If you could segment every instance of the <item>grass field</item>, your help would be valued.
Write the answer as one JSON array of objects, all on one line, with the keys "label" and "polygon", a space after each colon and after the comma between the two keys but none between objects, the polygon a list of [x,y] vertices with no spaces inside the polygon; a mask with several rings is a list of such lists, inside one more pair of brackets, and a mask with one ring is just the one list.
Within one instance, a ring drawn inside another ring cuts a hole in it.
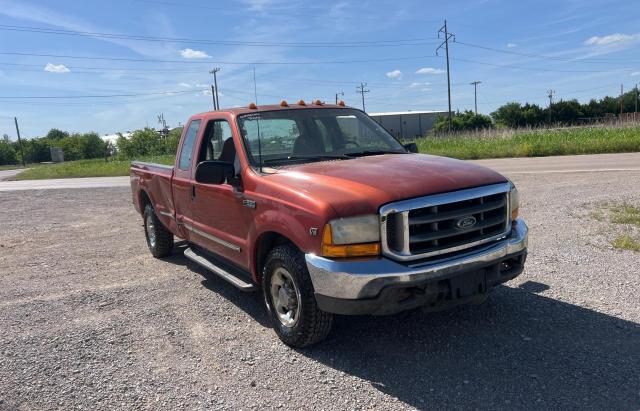
[{"label": "grass field", "polygon": [[[50,179],[59,178],[88,177],[113,176],[125,176],[129,174],[130,160],[115,160],[94,159],[90,160],[85,160],[73,161],[55,164],[42,165],[25,171],[12,178],[16,180]],[[147,161],[173,165],[175,158],[174,156],[157,156],[139,159],[142,161]]]},{"label": "grass field", "polygon": [[9,170],[23,168],[21,164],[19,165],[0,165],[0,171],[5,170]]},{"label": "grass field", "polygon": [[464,135],[453,137],[430,137],[416,141],[421,152],[463,159],[475,159],[517,157],[529,157],[605,153],[640,152],[640,126],[627,127],[621,126],[613,127],[594,127],[520,131],[516,130],[497,130],[486,134]]}]

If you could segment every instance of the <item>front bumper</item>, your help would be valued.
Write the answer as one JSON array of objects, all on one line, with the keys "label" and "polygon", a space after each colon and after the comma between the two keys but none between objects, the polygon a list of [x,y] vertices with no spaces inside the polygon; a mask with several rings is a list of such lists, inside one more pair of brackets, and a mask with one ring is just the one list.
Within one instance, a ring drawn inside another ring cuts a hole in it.
[{"label": "front bumper", "polygon": [[384,257],[366,260],[331,260],[311,254],[304,255],[315,291],[319,308],[325,311],[341,314],[389,314],[421,306],[439,307],[469,301],[485,294],[493,287],[514,278],[522,272],[527,252],[528,228],[521,218],[512,223],[512,231],[508,237],[484,248],[464,254],[416,265],[405,265]]}]

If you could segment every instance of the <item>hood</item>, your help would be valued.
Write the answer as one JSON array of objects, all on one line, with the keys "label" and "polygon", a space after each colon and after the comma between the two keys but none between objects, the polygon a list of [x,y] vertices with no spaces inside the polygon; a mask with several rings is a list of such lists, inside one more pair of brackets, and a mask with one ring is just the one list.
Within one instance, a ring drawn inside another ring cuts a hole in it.
[{"label": "hood", "polygon": [[422,154],[387,154],[374,156],[362,157],[347,160],[325,161],[278,169],[276,173],[267,177],[274,183],[288,187],[302,195],[329,204],[341,216],[376,213],[382,204],[410,198],[505,182],[506,178],[491,169],[472,163],[454,159]]}]

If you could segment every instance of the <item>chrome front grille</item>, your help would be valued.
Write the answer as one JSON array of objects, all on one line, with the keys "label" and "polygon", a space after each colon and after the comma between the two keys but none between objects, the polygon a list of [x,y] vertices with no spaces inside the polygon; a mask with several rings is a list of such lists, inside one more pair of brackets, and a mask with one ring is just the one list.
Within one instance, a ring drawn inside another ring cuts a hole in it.
[{"label": "chrome front grille", "polygon": [[509,191],[510,182],[407,200],[389,204],[381,208],[381,232],[383,252],[388,256],[401,260],[413,260],[457,252],[499,239],[508,233],[510,229]]}]

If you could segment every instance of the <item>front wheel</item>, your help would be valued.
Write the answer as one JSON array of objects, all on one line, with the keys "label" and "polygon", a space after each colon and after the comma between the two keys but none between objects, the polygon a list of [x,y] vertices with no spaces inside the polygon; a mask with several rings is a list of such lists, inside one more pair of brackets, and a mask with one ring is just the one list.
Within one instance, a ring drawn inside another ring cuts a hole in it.
[{"label": "front wheel", "polygon": [[312,283],[301,252],[291,245],[287,244],[275,247],[268,255],[263,274],[263,294],[276,334],[286,344],[293,347],[303,347],[315,344],[326,338],[330,331],[332,325],[333,315],[320,310],[317,306]]},{"label": "front wheel", "polygon": [[157,258],[165,257],[170,255],[172,251],[174,242],[173,234],[164,227],[157,217],[153,207],[151,204],[147,204],[144,210],[143,218],[146,238],[148,247],[152,255]]}]

